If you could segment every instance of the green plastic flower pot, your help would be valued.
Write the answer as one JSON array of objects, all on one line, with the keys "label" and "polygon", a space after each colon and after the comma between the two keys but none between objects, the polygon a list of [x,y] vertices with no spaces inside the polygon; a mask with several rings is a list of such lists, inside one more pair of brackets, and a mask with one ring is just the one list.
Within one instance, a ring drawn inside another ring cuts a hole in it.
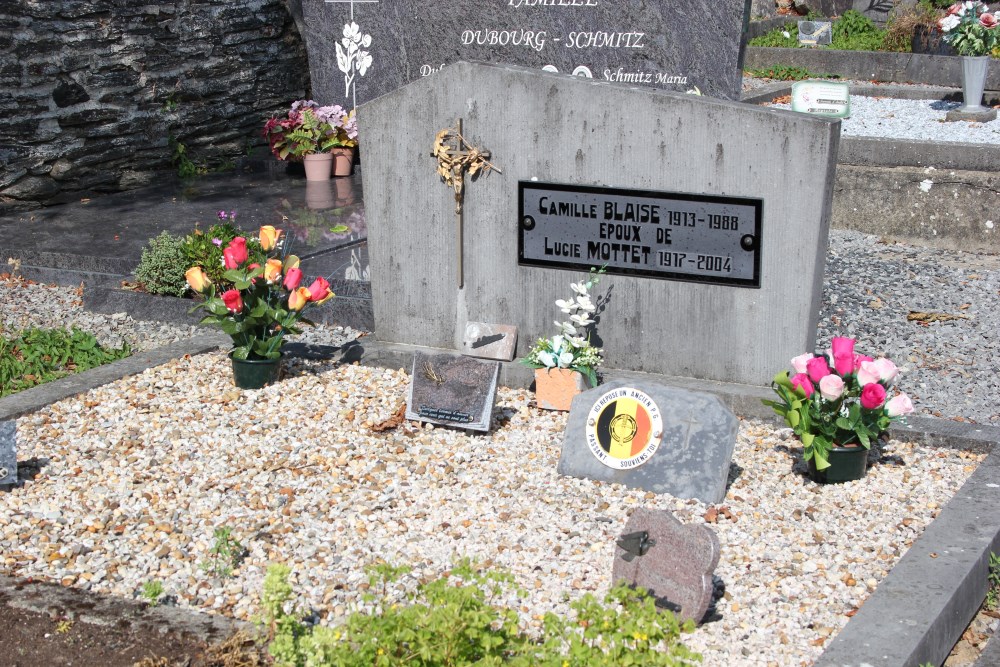
[{"label": "green plastic flower pot", "polygon": [[232,362],[234,382],[239,389],[259,389],[278,380],[281,358],[271,359],[250,359],[244,360],[236,359],[230,356]]},{"label": "green plastic flower pot", "polygon": [[833,447],[829,453],[828,459],[830,466],[822,471],[816,470],[815,459],[807,461],[810,479],[818,483],[837,483],[857,480],[866,477],[869,450],[863,447]]}]

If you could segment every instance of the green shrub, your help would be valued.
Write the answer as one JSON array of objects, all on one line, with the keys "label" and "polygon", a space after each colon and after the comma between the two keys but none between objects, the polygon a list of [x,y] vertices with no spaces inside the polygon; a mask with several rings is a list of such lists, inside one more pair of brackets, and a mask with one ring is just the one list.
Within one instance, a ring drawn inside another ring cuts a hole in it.
[{"label": "green shrub", "polygon": [[280,564],[267,568],[262,605],[272,637],[269,650],[277,665],[285,667],[327,667],[411,665],[418,666],[509,665],[513,667],[584,667],[620,665],[691,665],[701,660],[678,640],[681,633],[693,631],[693,622],[679,623],[671,612],[657,610],[651,598],[622,584],[611,590],[602,603],[589,594],[571,605],[574,612],[569,618],[549,613],[544,616],[541,638],[534,638],[518,631],[518,615],[514,610],[496,605],[499,597],[514,588],[510,574],[481,571],[465,559],[442,578],[419,585],[403,605],[395,604],[385,596],[385,588],[406,569],[384,565],[369,571],[372,591],[381,583],[382,597],[366,595],[365,599],[376,611],[371,614],[355,612],[339,628],[309,627],[287,611],[294,592],[288,582],[289,568]]},{"label": "green shrub", "polygon": [[[749,46],[795,48],[799,46],[797,38],[798,30],[796,23],[787,23],[782,27],[774,29],[765,34],[754,38],[749,41]],[[788,34],[787,38],[784,33]]]},{"label": "green shrub", "polygon": [[165,231],[151,241],[143,250],[139,264],[135,271],[136,279],[143,285],[147,292],[154,294],[163,294],[180,297],[185,295],[188,289],[185,277],[186,268],[184,248],[184,240]]},{"label": "green shrub", "polygon": [[804,68],[792,66],[775,65],[765,68],[752,70],[748,70],[747,73],[754,77],[781,80],[799,81],[811,78],[839,78],[834,75],[814,75]]},{"label": "green shrub", "polygon": [[864,51],[878,51],[883,47],[886,31],[878,27],[873,21],[856,10],[851,9],[845,12],[832,26],[832,39],[831,48],[841,50]]},{"label": "green shrub", "polygon": [[63,329],[48,329],[30,328],[9,340],[0,335],[0,396],[8,395],[57,378],[105,364],[130,355],[132,349],[126,344],[117,349],[106,349],[99,345],[93,335],[74,328],[70,331]]}]

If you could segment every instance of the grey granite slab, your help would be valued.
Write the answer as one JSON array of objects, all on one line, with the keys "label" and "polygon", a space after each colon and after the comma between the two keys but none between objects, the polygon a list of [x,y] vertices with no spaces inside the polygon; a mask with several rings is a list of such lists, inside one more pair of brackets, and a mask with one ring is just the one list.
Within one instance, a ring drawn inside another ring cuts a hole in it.
[{"label": "grey granite slab", "polygon": [[457,61],[477,61],[525,66],[605,81],[684,92],[697,86],[706,95],[735,100],[740,94],[743,45],[742,37],[749,20],[751,0],[466,0],[429,2],[425,0],[301,0],[314,97],[321,102],[357,106],[421,77],[431,75]]},{"label": "grey granite slab", "polygon": [[[624,536],[632,536],[631,540],[620,540],[613,567],[612,581],[616,583],[622,580],[645,589],[656,598],[657,606],[675,612],[680,619],[689,619],[699,622],[704,616],[713,598],[713,572],[719,561],[720,545],[717,535],[708,526],[683,524],[667,511],[639,508],[631,516],[625,527]],[[646,549],[644,555],[637,555],[632,551],[622,548],[621,543],[634,545],[644,537]]]},{"label": "grey granite slab", "polygon": [[[615,380],[582,393],[573,400],[558,468],[560,474],[622,484],[658,493],[668,493],[679,498],[696,498],[707,503],[719,503],[724,497],[738,425],[735,415],[717,398],[709,394],[683,390],[644,380]],[[643,420],[635,415],[636,425],[617,417],[632,410],[632,403],[645,404],[649,417],[649,444],[639,442],[643,434]],[[621,456],[614,451],[623,443],[630,444],[629,456]]]},{"label": "grey granite slab", "polygon": [[513,360],[517,341],[517,327],[512,325],[494,324],[479,322],[468,322],[464,332],[462,353],[466,355],[480,358],[507,361]]}]

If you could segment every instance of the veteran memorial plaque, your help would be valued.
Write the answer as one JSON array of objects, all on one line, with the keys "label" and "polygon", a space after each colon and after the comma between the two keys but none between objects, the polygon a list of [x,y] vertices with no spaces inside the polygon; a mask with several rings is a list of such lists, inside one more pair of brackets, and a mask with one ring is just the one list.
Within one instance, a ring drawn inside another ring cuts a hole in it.
[{"label": "veteran memorial plaque", "polygon": [[432,355],[418,352],[414,354],[411,370],[411,382],[408,395],[406,414],[407,419],[486,432],[489,430],[495,405],[500,365],[498,361],[485,361],[469,357],[440,354]]},{"label": "veteran memorial plaque", "polygon": [[575,396],[573,401],[557,470],[559,474],[616,483],[657,493],[669,493],[678,498],[696,498],[707,503],[719,503],[724,497],[738,424],[735,415],[716,397],[709,394],[684,390],[645,380],[613,380]]},{"label": "veteran memorial plaque", "polygon": [[606,266],[607,273],[760,288],[760,271],[762,200],[757,199],[550,184],[521,181],[519,187],[519,263],[523,265],[566,268],[586,271],[592,266]]},{"label": "veteran memorial plaque", "polygon": [[503,65],[512,64],[599,81],[683,92],[697,88],[708,96],[739,100],[744,43],[742,36],[749,19],[751,0],[483,0],[455,0],[431,3],[424,0],[300,0],[314,98],[322,102],[344,104],[354,107],[422,77],[432,76],[458,61],[475,61]]}]

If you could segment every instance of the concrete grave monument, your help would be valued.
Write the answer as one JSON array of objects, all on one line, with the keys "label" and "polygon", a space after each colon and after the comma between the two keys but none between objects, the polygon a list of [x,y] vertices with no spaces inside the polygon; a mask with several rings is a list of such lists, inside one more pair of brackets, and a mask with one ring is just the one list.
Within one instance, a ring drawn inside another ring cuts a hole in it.
[{"label": "concrete grave monument", "polygon": [[724,497],[738,425],[736,417],[714,396],[698,392],[691,392],[647,381],[614,380],[580,394],[573,400],[558,468],[560,474],[622,484],[658,493],[668,493],[679,498],[696,498],[707,503],[720,503]]},{"label": "concrete grave monument", "polygon": [[700,623],[712,601],[713,593],[712,575],[720,557],[720,543],[714,531],[704,525],[684,525],[669,512],[639,508],[629,518],[622,536],[618,541],[612,575],[613,584],[622,581],[645,589],[656,598],[657,606],[675,612],[680,620],[690,619]]},{"label": "concrete grave monument", "polygon": [[6,421],[0,421],[0,486],[15,484],[17,480],[16,435],[16,422],[11,420]]},{"label": "concrete grave monument", "polygon": [[424,0],[294,0],[301,8],[314,95],[318,101],[356,106],[419,78],[432,75],[458,61],[481,61],[502,64],[514,64],[597,80],[684,92],[697,86],[704,94],[736,100],[740,93],[744,33],[748,24],[751,0],[483,0],[454,0],[450,2],[428,2]]},{"label": "concrete grave monument", "polygon": [[[511,66],[458,63],[359,107],[359,120],[365,128],[365,191],[376,338],[383,342],[462,351],[468,321],[509,323],[519,328],[518,356],[523,356],[536,339],[551,334],[553,303],[590,267],[609,265],[595,298],[604,304],[596,330],[609,368],[766,386],[787,360],[815,346],[840,121],[689,95],[611,85]],[[470,145],[487,148],[500,171],[464,184],[462,286],[458,286],[454,197],[442,184],[432,152],[436,133],[460,120]]]},{"label": "concrete grave monument", "polygon": [[418,352],[414,354],[411,370],[411,382],[407,400],[406,419],[487,432],[489,430],[495,405],[499,374],[499,362],[491,362],[465,357],[443,354],[432,355]]}]

